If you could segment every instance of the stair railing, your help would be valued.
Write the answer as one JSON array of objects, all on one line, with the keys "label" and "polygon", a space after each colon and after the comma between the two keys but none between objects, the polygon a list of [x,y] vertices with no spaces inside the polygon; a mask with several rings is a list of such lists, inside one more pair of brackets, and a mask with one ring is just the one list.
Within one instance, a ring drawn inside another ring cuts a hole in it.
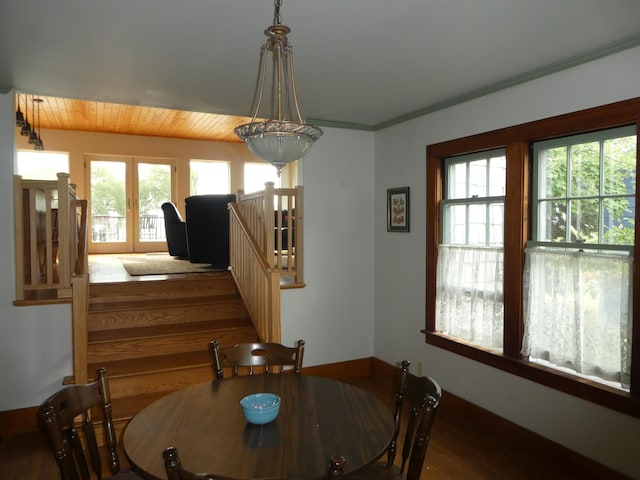
[{"label": "stair railing", "polygon": [[57,173],[57,180],[26,180],[18,175],[14,176],[16,285],[16,305],[28,305],[66,302],[72,304],[74,378],[76,383],[86,383],[87,377],[86,369],[88,301],[87,202],[77,198],[74,184],[70,184],[70,176],[65,173]]},{"label": "stair railing", "polygon": [[237,203],[239,210],[245,221],[248,229],[255,239],[258,250],[263,253],[269,265],[288,278],[288,284],[303,285],[303,224],[304,220],[303,207],[303,187],[275,189],[273,182],[266,182],[264,191],[245,194],[239,189],[237,196]]},{"label": "stair railing", "polygon": [[87,204],[85,200],[79,200],[76,196],[75,187],[69,183],[69,175],[65,173],[57,173],[58,181],[34,180],[24,180],[17,174],[14,179],[15,219],[16,277],[16,301],[22,301],[31,299],[38,300],[72,298],[72,276],[87,274],[88,265],[87,254]]},{"label": "stair railing", "polygon": [[251,231],[249,224],[243,217],[238,204],[232,202],[229,206],[230,214],[230,270],[261,341],[266,342],[280,342],[281,333],[280,328],[280,297],[279,292],[280,272],[270,266],[264,254],[259,248],[259,243]]},{"label": "stair railing", "polygon": [[264,191],[248,194],[238,191],[236,203],[230,204],[230,269],[257,331],[263,341],[280,342],[280,287],[302,286],[302,232],[303,218],[302,187],[275,189],[273,182],[267,182]]}]

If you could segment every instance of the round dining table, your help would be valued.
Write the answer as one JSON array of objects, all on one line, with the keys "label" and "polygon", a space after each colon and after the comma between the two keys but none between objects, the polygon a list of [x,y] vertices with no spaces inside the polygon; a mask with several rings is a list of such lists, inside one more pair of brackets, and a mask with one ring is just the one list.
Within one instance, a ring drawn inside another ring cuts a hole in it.
[{"label": "round dining table", "polygon": [[[331,379],[300,374],[262,374],[229,378],[194,385],[169,394],[146,407],[133,417],[125,429],[123,440],[124,451],[133,468],[149,479],[167,479],[162,454],[167,447],[177,447],[183,468],[195,473],[207,473],[238,480],[317,479],[326,478],[331,455],[342,455],[346,460],[344,475],[364,469],[383,456],[392,439],[394,428],[394,419],[389,407],[375,396],[355,386]],[[245,422],[239,401],[246,395],[261,392],[275,393],[281,397],[280,411],[276,419],[268,424],[256,425]]]}]

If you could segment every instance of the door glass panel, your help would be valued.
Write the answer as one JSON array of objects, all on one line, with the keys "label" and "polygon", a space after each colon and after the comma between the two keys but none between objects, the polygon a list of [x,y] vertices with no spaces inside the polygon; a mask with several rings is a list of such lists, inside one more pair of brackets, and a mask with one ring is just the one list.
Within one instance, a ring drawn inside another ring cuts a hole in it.
[{"label": "door glass panel", "polygon": [[171,201],[171,166],[167,164],[149,163],[138,163],[138,211],[138,238],[140,242],[154,242],[166,240],[163,213],[161,207],[163,203]]},{"label": "door glass panel", "polygon": [[97,243],[115,242],[120,243],[127,241],[126,219],[127,198],[126,193],[126,163],[115,161],[102,161],[92,160],[90,169],[92,242]]}]

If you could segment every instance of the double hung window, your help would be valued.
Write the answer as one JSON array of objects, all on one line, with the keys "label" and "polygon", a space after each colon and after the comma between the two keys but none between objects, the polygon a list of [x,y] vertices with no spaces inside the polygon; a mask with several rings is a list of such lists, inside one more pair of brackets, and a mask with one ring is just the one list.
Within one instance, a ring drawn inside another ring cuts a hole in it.
[{"label": "double hung window", "polygon": [[505,177],[506,167],[504,149],[496,151],[450,158],[445,161],[444,198],[442,202],[443,238],[438,251],[438,286],[436,300],[437,329],[442,332],[489,348],[502,349],[503,333],[503,236]]},{"label": "double hung window", "polygon": [[441,348],[640,418],[640,316],[632,301],[640,296],[640,273],[633,263],[640,251],[635,226],[638,217],[636,184],[640,98],[615,104],[427,146],[426,341]]},{"label": "double hung window", "polygon": [[631,361],[631,324],[629,320],[630,298],[631,249],[634,237],[636,154],[635,129],[622,128],[534,143],[533,236],[527,247],[524,277],[524,333],[522,354],[528,359],[606,382],[623,389],[629,389]]}]

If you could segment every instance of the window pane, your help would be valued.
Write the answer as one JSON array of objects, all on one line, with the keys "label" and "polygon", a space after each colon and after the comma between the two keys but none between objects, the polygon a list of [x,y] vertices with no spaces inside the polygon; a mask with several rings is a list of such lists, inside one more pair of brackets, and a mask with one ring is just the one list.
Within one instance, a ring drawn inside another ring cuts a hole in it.
[{"label": "window pane", "polygon": [[467,198],[467,162],[453,164],[449,170],[449,193],[446,197],[452,199]]},{"label": "window pane", "polygon": [[126,162],[102,161],[91,160],[90,165],[91,177],[90,181],[91,187],[91,216],[92,242],[126,242]]},{"label": "window pane", "polygon": [[604,195],[627,194],[634,194],[636,187],[636,136],[627,136],[608,140],[604,142]]},{"label": "window pane", "polygon": [[552,201],[541,201],[538,205],[538,240],[550,242],[563,242],[567,241],[566,237],[567,221],[567,208],[565,200],[554,200]]},{"label": "window pane", "polygon": [[24,151],[17,151],[17,174],[24,179],[49,180],[57,180],[57,173],[69,173],[69,168],[68,153],[63,153]]},{"label": "window pane", "polygon": [[504,206],[501,202],[499,204],[490,204],[490,235],[489,244],[493,246],[504,245]]},{"label": "window pane", "polygon": [[632,245],[635,209],[636,135],[629,135],[633,127],[623,127],[540,142],[534,145],[534,154],[538,167],[534,172],[535,198],[534,207],[537,211],[533,218],[538,222],[534,224],[535,240],[540,241],[574,244],[583,242],[587,244]]},{"label": "window pane", "polygon": [[567,159],[567,147],[560,147],[558,148],[551,148],[542,151],[538,158],[540,173],[538,180],[539,186],[539,198],[550,198],[565,197],[567,193],[566,191]]},{"label": "window pane", "polygon": [[448,235],[446,235],[446,243],[457,244],[461,245],[466,243],[466,213],[467,209],[465,205],[453,205],[448,207],[445,215],[448,223]]},{"label": "window pane", "polygon": [[599,171],[599,142],[592,142],[572,146],[570,150],[571,186],[570,196],[576,196],[597,195],[599,191],[600,178]]},{"label": "window pane", "polygon": [[469,197],[483,197],[487,196],[487,161],[483,159],[477,161],[473,161],[469,163]]},{"label": "window pane", "polygon": [[230,189],[229,162],[222,161],[190,160],[190,195],[217,194],[228,194]]},{"label": "window pane", "polygon": [[604,200],[603,230],[603,239],[602,243],[616,245],[633,245],[635,232],[634,224],[635,216],[635,197],[622,198],[610,198]]},{"label": "window pane", "polygon": [[586,199],[582,200],[571,200],[569,204],[570,208],[571,223],[569,241],[574,242],[599,243],[599,203],[597,199]]},{"label": "window pane", "polygon": [[258,163],[246,162],[244,165],[244,189],[245,193],[249,193],[264,190],[264,184],[267,182],[273,182],[275,188],[280,188],[280,177],[278,177],[276,168],[270,164],[266,163]]},{"label": "window pane", "polygon": [[487,245],[487,233],[486,210],[486,206],[482,204],[477,205],[469,205],[469,232],[468,245]]},{"label": "window pane", "polygon": [[139,228],[138,237],[141,242],[151,242],[164,241],[166,238],[164,227],[164,216],[161,207],[163,203],[171,201],[171,165],[165,164],[139,163],[138,165],[139,223]]},{"label": "window pane", "polygon": [[506,156],[500,156],[490,158],[490,175],[489,196],[505,196],[506,168]]}]

